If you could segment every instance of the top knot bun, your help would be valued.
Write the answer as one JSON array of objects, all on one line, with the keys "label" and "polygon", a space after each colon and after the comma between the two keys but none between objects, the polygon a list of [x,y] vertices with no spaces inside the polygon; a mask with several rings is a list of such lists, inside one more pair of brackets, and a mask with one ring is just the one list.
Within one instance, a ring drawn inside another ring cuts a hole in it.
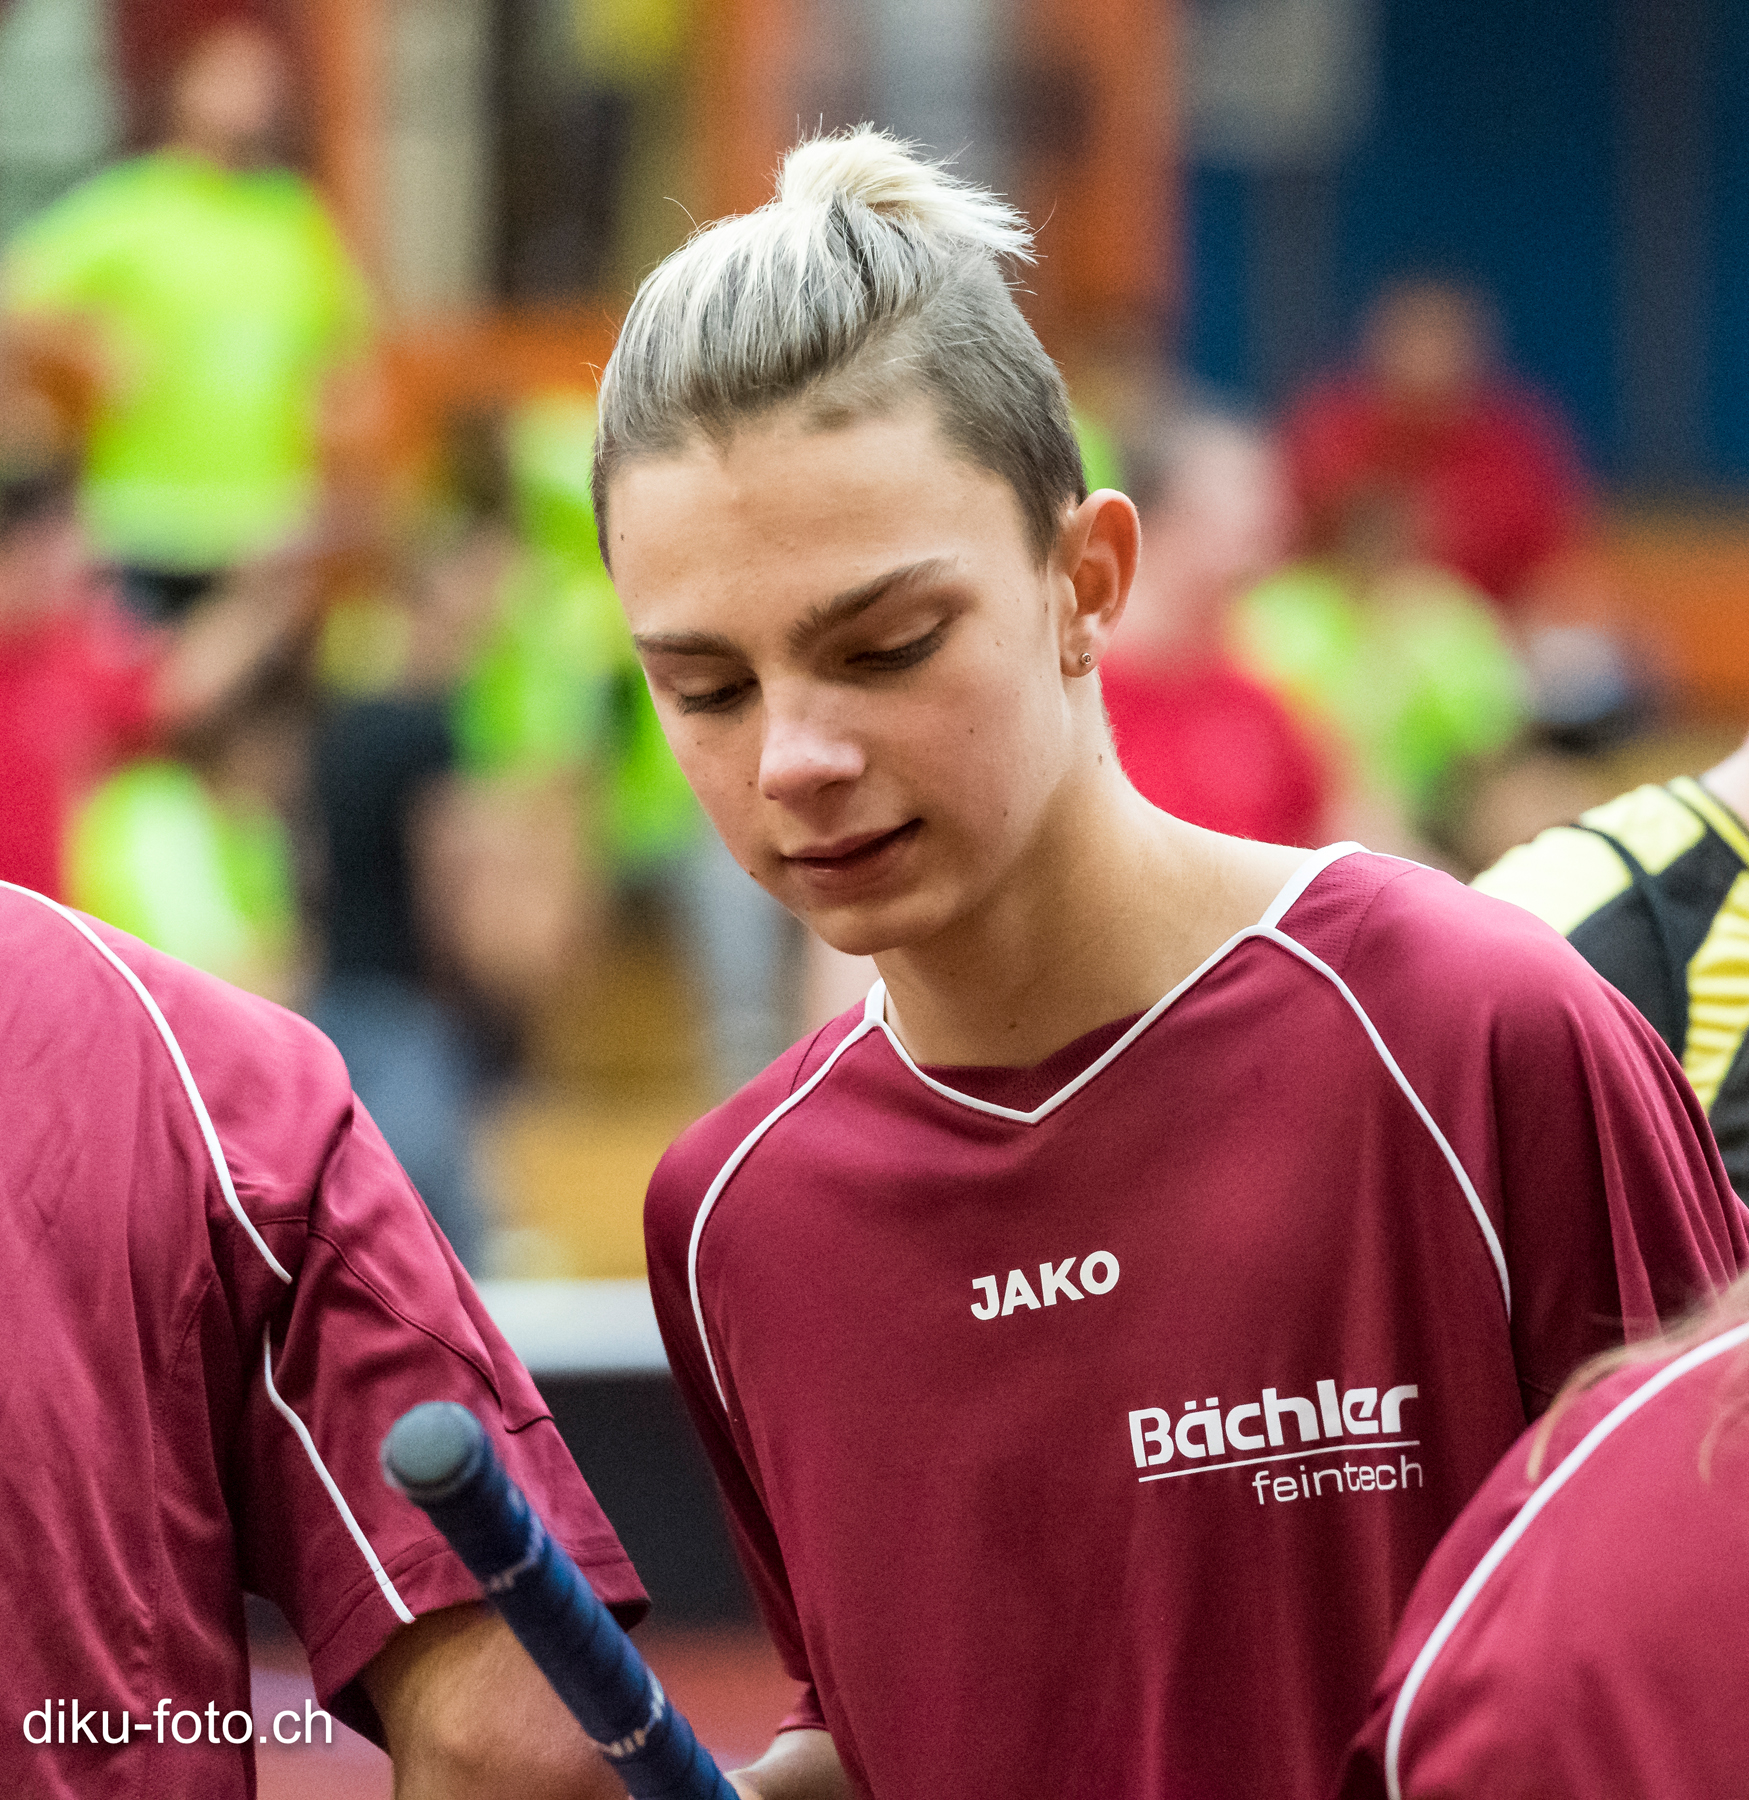
[{"label": "top knot bun", "polygon": [[915,154],[912,146],[867,125],[803,142],[785,157],[774,198],[753,211],[703,227],[643,281],[600,383],[598,435],[591,484],[603,554],[609,555],[607,495],[615,470],[631,457],[675,454],[699,435],[723,443],[744,423],[796,403],[811,426],[823,430],[914,396],[936,406],[949,444],[1010,484],[1021,505],[1030,544],[1042,563],[1056,541],[1064,506],[1087,492],[1063,379],[1023,316],[1000,264],[1005,257],[1031,261],[1032,234],[1017,209]]},{"label": "top knot bun", "polygon": [[786,210],[860,206],[891,223],[908,226],[926,238],[954,240],[992,253],[1032,261],[1032,233],[1020,212],[999,198],[948,173],[942,164],[919,159],[909,143],[867,124],[802,142],[786,154],[779,177],[776,205]]}]

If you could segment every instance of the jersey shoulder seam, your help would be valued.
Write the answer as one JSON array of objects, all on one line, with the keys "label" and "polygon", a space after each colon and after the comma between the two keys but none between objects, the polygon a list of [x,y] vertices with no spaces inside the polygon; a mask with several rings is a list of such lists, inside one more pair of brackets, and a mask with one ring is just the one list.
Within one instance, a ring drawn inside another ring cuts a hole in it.
[{"label": "jersey shoulder seam", "polygon": [[503,1399],[495,1372],[465,1347],[441,1331],[413,1317],[384,1290],[379,1283],[360,1269],[334,1234],[318,1224],[307,1230],[307,1239],[325,1244],[358,1285],[372,1295],[382,1308],[409,1329],[442,1346],[477,1372],[503,1411]]},{"label": "jersey shoulder seam", "polygon": [[820,1040],[837,1020],[831,1020],[820,1026],[809,1036],[794,1065],[786,1096],[793,1095],[803,1079],[803,1074]]},{"label": "jersey shoulder seam", "polygon": [[[1383,876],[1358,910],[1352,916],[1345,934],[1340,941],[1340,950],[1327,957],[1322,957],[1334,970],[1345,966],[1356,940],[1364,929],[1372,913],[1390,886],[1421,869],[1422,865],[1404,861],[1401,866]],[[1280,923],[1283,928],[1287,927],[1288,920],[1285,916]],[[1326,872],[1320,871],[1313,884]]]},{"label": "jersey shoulder seam", "polygon": [[1335,988],[1367,1037],[1380,1064],[1419,1119],[1454,1178],[1497,1276],[1508,1324],[1512,1315],[1511,1277],[1500,1235],[1461,1156],[1400,1062],[1367,1006],[1338,969],[1314,950],[1278,928],[1268,935]]}]

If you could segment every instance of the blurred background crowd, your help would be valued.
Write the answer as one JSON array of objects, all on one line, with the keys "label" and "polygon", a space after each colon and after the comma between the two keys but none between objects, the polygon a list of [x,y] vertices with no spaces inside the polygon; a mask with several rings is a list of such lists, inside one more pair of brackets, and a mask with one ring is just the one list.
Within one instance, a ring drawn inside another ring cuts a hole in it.
[{"label": "blurred background crowd", "polygon": [[487,0],[483,0],[0,0],[0,878],[32,885],[311,1016],[340,1044],[361,1093],[470,1268],[485,1277],[639,1278],[643,1181],[674,1132],[864,988],[872,972],[809,941],[720,850],[664,748],[598,555],[588,495],[593,381],[637,279],[699,221],[761,202],[782,149],[802,132],[873,119],[1020,202],[1041,229],[1023,303],[1072,383],[1090,481],[1130,491],[1145,517],[1142,576],[1102,682],[1124,762],[1143,793],[1199,824],[1292,843],[1355,837],[1471,876],[1537,830],[1641,781],[1707,767],[1749,723],[1749,264],[1731,254],[1749,224],[1749,14],[1721,0]]},{"label": "blurred background crowd", "polygon": [[588,498],[593,380],[636,279],[700,219],[758,203],[797,132],[873,118],[1017,199],[1042,228],[1025,302],[1072,381],[1091,483],[1126,487],[1145,514],[1142,579],[1103,681],[1123,760],[1151,799],[1207,826],[1306,845],[1348,835],[1471,875],[1523,838],[1638,780],[1702,766],[1734,741],[1749,692],[1749,530],[1730,502],[1749,462],[1749,281],[1733,266],[1749,30],[1722,1],[1429,5],[1403,0],[137,0],[0,0],[0,876],[55,895],[315,1018],[469,1266],[482,1275],[637,1277],[642,1179],[672,1132],[865,987],[871,971],[807,942],[716,844],[666,753],[600,563]]},{"label": "blurred background crowd", "polygon": [[1025,303],[1071,379],[1091,482],[1127,488],[1145,514],[1143,573],[1103,683],[1123,760],[1145,794],[1199,824],[1299,844],[1350,836],[1473,875],[1517,841],[1638,780],[1702,766],[1735,740],[1749,692],[1749,532],[1730,499],[1749,462],[1749,285],[1733,264],[1749,30],[1722,1],[1429,5],[1409,0],[156,0],[0,0],[0,876],[53,894],[315,1018],[470,1268],[486,1276],[637,1277],[642,1179],[674,1130],[864,988],[872,971],[810,943],[722,853],[666,753],[599,560],[588,496],[593,380],[636,279],[700,219],[760,202],[781,148],[801,131],[873,118],[1017,199],[1042,227]]}]

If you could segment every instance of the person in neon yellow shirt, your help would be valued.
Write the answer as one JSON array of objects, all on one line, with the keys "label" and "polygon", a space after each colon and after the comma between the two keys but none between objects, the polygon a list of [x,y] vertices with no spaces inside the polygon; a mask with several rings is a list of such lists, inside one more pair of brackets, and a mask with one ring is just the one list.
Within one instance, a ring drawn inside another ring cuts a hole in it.
[{"label": "person in neon yellow shirt", "polygon": [[285,98],[284,56],[272,36],[256,26],[231,24],[199,40],[171,83],[169,140],[159,149],[98,174],[24,225],[6,248],[3,281],[9,333],[25,340],[76,345],[99,371],[99,396],[86,450],[82,506],[95,548],[123,567],[130,599],[151,618],[173,618],[225,569],[282,544],[312,522],[319,494],[318,420],[325,383],[364,351],[370,326],[368,293],[318,195],[301,177],[266,160]]},{"label": "person in neon yellow shirt", "polygon": [[1404,826],[1420,830],[1439,817],[1453,773],[1468,760],[1489,758],[1509,747],[1527,720],[1528,684],[1505,631],[1483,595],[1454,573],[1431,567],[1403,567],[1370,582],[1336,563],[1300,563],[1273,574],[1241,600],[1233,620],[1234,652],[1251,674],[1279,692],[1314,729],[1329,734],[1346,757],[1349,784],[1391,807]]}]

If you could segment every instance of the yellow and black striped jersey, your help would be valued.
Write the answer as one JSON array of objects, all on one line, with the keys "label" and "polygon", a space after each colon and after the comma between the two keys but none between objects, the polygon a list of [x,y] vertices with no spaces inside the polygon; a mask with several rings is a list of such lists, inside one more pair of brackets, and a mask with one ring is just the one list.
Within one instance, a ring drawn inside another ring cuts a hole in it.
[{"label": "yellow and black striped jersey", "polygon": [[1475,888],[1529,909],[1565,935],[1589,962],[1638,1007],[1681,1061],[1712,1122],[1728,1173],[1739,1194],[1749,1195],[1749,1063],[1744,1047],[1749,1028],[1749,828],[1699,781],[1683,776],[1663,785],[1645,785],[1586,812],[1572,825],[1553,828],[1511,851],[1474,881]]}]

